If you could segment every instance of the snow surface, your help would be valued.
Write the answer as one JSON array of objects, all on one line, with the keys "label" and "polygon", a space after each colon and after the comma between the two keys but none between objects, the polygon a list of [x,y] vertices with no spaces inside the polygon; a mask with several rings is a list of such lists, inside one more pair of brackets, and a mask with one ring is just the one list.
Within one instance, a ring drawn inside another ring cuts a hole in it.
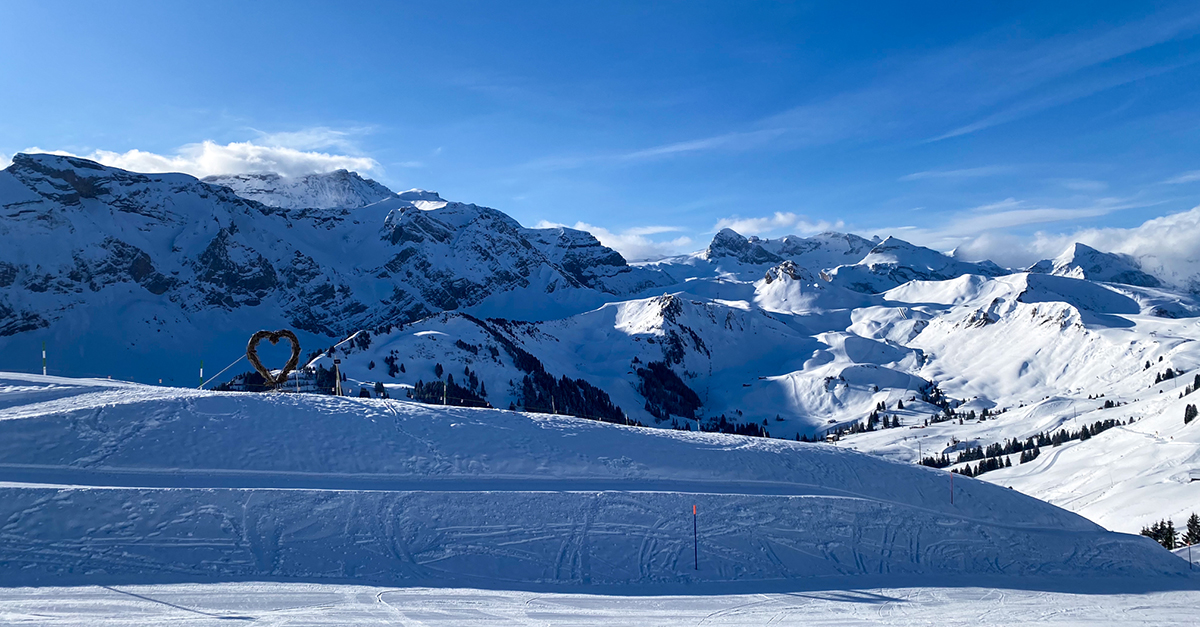
[{"label": "snow surface", "polygon": [[[850,436],[836,444],[904,462],[1105,419],[1136,420],[1086,441],[1049,448],[1034,462],[984,474],[982,479],[1061,505],[1111,529],[1132,532],[1168,516],[1178,524],[1200,505],[1200,483],[1181,479],[1200,469],[1200,421],[1184,427],[1182,414],[1199,396],[1180,397],[1200,369],[1200,308],[1187,277],[1152,276],[1133,259],[1077,245],[1027,272],[1005,271],[986,261],[968,262],[902,241],[833,233],[765,240],[723,229],[705,251],[652,263],[629,264],[586,232],[566,228],[528,229],[496,209],[448,201],[421,189],[394,194],[349,172],[298,179],[249,177],[217,186],[176,174],[140,175],[69,157],[21,154],[0,180],[0,369],[40,372],[42,342],[48,342],[50,373],[196,385],[202,359],[208,377],[233,362],[225,378],[249,369],[241,359],[247,337],[261,328],[296,327],[306,354],[335,345],[351,391],[380,382],[397,397],[418,381],[433,381],[438,363],[458,378],[470,367],[497,408],[519,403],[523,372],[500,340],[536,356],[551,376],[581,378],[603,390],[632,419],[651,426],[695,426],[718,417],[759,424],[774,437],[816,436],[860,422],[881,402],[905,427]],[[656,421],[646,409],[636,369],[650,361],[664,361],[703,401],[695,416]],[[923,425],[939,408],[919,400],[935,384],[959,410],[1002,412],[993,419]],[[389,376],[383,360],[394,355],[407,371]],[[1154,379],[1168,368],[1187,374],[1156,386]]]},{"label": "snow surface", "polygon": [[624,596],[452,588],[387,588],[328,584],[226,583],[200,584],[19,588],[0,589],[0,620],[10,624],[67,625],[106,627],[168,623],[191,626],[249,623],[260,625],[598,625],[786,625],[831,626],[893,625],[900,627],[935,625],[968,625],[1008,627],[1014,625],[1169,627],[1194,625],[1200,594],[1194,591],[1094,594],[979,587],[921,587],[861,588],[780,593],[653,596]]},{"label": "snow surface", "polygon": [[[1022,588],[1027,580],[1072,583],[1084,576],[1101,588],[1154,580],[1161,586],[1193,585],[1186,563],[1144,537],[1112,533],[1074,514],[1002,487],[950,474],[825,445],[620,426],[574,418],[491,410],[434,407],[407,402],[303,395],[220,393],[4,373],[0,378],[1,517],[5,542],[0,545],[0,584],[9,586],[271,580],[513,588],[540,585],[559,591],[710,591],[821,581],[915,582],[991,578]],[[693,569],[691,506],[698,506],[700,569]]]}]

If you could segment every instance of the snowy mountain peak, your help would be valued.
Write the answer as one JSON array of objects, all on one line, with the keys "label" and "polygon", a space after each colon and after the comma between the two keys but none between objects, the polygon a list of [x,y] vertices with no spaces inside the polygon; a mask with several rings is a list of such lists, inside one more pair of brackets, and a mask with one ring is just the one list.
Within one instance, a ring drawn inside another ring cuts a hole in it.
[{"label": "snowy mountain peak", "polygon": [[851,290],[868,293],[880,293],[913,280],[938,281],[950,279],[969,274],[984,276],[998,276],[1006,273],[1002,268],[988,261],[978,263],[962,262],[937,251],[890,236],[874,246],[862,261],[856,264],[839,267],[830,272],[835,282]]},{"label": "snowy mountain peak", "polygon": [[379,183],[343,169],[332,172],[312,174],[298,177],[287,177],[272,173],[256,174],[219,175],[203,178],[205,182],[230,188],[240,196],[271,206],[294,209],[305,208],[325,209],[336,208],[358,208],[397,196],[391,190]]},{"label": "snowy mountain peak", "polygon": [[180,193],[196,191],[200,186],[195,178],[182,174],[140,174],[109,167],[82,158],[49,154],[21,154],[14,155],[11,165],[3,171],[26,190],[22,191],[13,186],[4,185],[2,202],[6,205],[13,204],[9,194],[18,193],[30,202],[35,198],[51,200],[67,205],[78,205],[82,199],[112,200],[130,194],[145,194],[147,185],[164,182]]},{"label": "snowy mountain peak", "polygon": [[764,280],[769,284],[775,281],[804,281],[808,282],[815,281],[815,277],[812,272],[790,260],[784,260],[783,262],[767,270],[764,276]]},{"label": "snowy mountain peak", "polygon": [[1029,268],[1028,272],[1049,274],[1074,278],[1147,287],[1158,287],[1162,284],[1157,278],[1142,271],[1135,260],[1127,255],[1103,252],[1081,243],[1074,243],[1055,259],[1041,261]]},{"label": "snowy mountain peak", "polygon": [[416,201],[445,202],[443,198],[435,191],[424,190],[416,188],[398,193],[397,196],[403,200]]},{"label": "snowy mountain peak", "polygon": [[758,238],[749,239],[726,227],[716,234],[705,253],[705,257],[710,260],[726,257],[735,259],[743,263],[752,264],[777,263],[782,260],[776,255],[763,248],[758,242]]}]

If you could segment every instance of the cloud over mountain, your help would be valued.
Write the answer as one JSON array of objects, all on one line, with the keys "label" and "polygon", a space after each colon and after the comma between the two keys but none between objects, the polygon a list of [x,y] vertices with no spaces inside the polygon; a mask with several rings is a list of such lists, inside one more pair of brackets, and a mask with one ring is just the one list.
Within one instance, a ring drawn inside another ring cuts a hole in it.
[{"label": "cloud over mountain", "polygon": [[[44,153],[82,157],[110,166],[143,173],[181,172],[200,177],[229,174],[268,173],[290,176],[329,172],[342,169],[363,173],[373,173],[380,170],[380,165],[375,159],[294,147],[292,141],[278,143],[232,142],[222,145],[210,140],[182,146],[172,154],[161,154],[135,149],[124,152],[95,150],[87,154],[77,154],[62,150],[26,149],[27,153]],[[313,145],[310,137],[300,146]],[[0,165],[7,165],[6,158]],[[264,139],[275,137],[268,135]]]}]

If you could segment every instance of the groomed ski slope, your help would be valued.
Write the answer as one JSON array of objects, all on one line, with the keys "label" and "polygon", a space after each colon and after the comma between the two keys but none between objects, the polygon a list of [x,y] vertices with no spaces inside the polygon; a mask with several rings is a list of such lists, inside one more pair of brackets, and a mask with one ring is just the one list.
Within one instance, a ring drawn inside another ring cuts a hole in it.
[{"label": "groomed ski slope", "polygon": [[823,627],[963,625],[1008,627],[1018,625],[1161,627],[1196,625],[1198,592],[1172,591],[1149,593],[1088,594],[973,587],[905,588],[865,588],[784,593],[653,596],[624,596],[443,588],[384,588],[346,585],[277,583],[194,584],[0,589],[0,621],[10,624],[62,625],[108,627],[166,624],[194,627],[239,624],[268,625],[410,625],[456,627],[467,625],[577,626],[798,625]]},{"label": "groomed ski slope", "polygon": [[[1001,580],[1021,588],[1036,580],[1083,586],[1152,581],[1191,586],[1186,563],[1144,538],[1112,533],[1076,515],[991,483],[955,477],[952,496],[949,474],[828,446],[758,438],[624,427],[574,418],[369,399],[208,392],[6,373],[0,379],[0,521],[0,583],[7,586],[281,580],[627,593],[720,592],[853,581],[910,585],[916,581]],[[699,507],[699,569],[694,564],[691,506]]]}]

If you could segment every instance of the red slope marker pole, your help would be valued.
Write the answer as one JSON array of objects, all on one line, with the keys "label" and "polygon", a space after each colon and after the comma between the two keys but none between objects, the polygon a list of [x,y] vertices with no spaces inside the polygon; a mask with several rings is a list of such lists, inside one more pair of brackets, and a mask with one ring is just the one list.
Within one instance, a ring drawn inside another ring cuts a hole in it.
[{"label": "red slope marker pole", "polygon": [[693,508],[694,546],[694,558],[695,562],[694,569],[698,571],[698,539],[697,516],[697,507],[694,503]]}]

